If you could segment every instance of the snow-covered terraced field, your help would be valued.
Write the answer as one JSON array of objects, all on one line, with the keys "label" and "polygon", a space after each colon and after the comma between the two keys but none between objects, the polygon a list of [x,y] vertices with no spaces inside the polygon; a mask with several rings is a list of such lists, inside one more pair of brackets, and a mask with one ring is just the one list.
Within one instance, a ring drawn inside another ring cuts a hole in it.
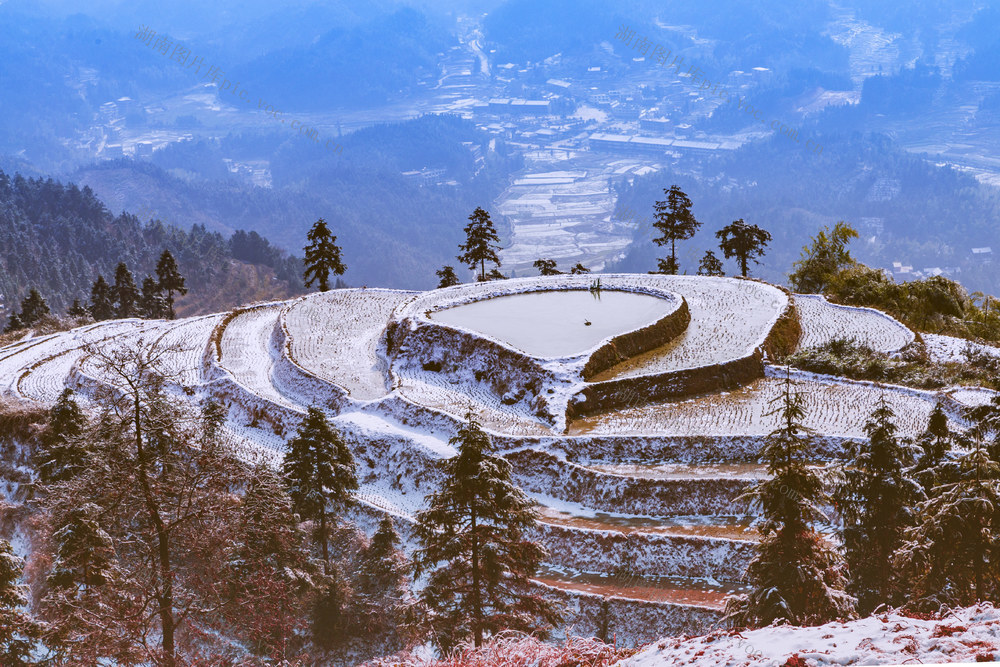
[{"label": "snow-covered terraced field", "polygon": [[651,275],[645,280],[681,295],[688,304],[691,320],[685,332],[669,344],[625,362],[593,378],[598,381],[703,367],[748,356],[763,342],[788,303],[788,296],[777,288],[757,282],[727,278],[710,278],[691,276],[671,276]]},{"label": "snow-covered terraced field", "polygon": [[210,315],[185,319],[170,324],[156,343],[170,350],[164,359],[166,369],[174,375],[174,380],[184,386],[190,387],[203,382],[202,361],[213,330],[223,320],[224,314]]},{"label": "snow-covered terraced field", "polygon": [[899,350],[914,340],[914,333],[890,316],[872,309],[846,306],[829,303],[824,296],[795,294],[794,303],[799,315],[802,331],[799,345],[800,349],[822,345],[836,338],[853,339],[877,351],[892,352]]},{"label": "snow-covered terraced field", "polygon": [[968,363],[967,351],[970,352],[1000,359],[1000,348],[988,345],[981,344],[950,336],[924,333],[922,337],[931,361],[937,363]]},{"label": "snow-covered terraced field", "polygon": [[302,410],[301,406],[289,400],[274,387],[271,377],[275,357],[279,352],[273,348],[272,338],[284,301],[251,307],[241,312],[227,324],[221,338],[221,355],[219,365],[231,373],[237,383],[252,393],[283,407],[294,410]]},{"label": "snow-covered terraced field", "polygon": [[[771,402],[782,394],[785,380],[775,377],[767,377],[735,390],[676,402],[652,404],[580,419],[571,424],[569,434],[593,434],[695,435],[708,433],[718,435],[765,435],[778,427],[778,415],[766,415],[775,407]],[[803,394],[807,413],[805,423],[821,435],[856,437],[864,437],[863,427],[866,418],[874,409],[880,396],[884,394],[897,414],[897,424],[902,434],[914,436],[924,431],[937,397],[935,393],[891,387],[882,388],[868,383],[822,379],[819,375],[808,379],[796,379],[795,390]]]},{"label": "snow-covered terraced field", "polygon": [[369,400],[383,397],[387,392],[388,370],[376,351],[394,309],[419,293],[402,291],[374,289],[345,289],[310,295],[294,302],[282,316],[289,339],[289,348],[291,359],[320,378],[336,384],[346,389],[351,397],[358,400]]}]

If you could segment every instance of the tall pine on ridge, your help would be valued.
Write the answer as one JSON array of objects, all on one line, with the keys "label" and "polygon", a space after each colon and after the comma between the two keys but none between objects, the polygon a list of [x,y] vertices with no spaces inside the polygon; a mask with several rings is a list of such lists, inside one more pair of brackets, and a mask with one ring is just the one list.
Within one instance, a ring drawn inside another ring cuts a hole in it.
[{"label": "tall pine on ridge", "polygon": [[[488,212],[478,206],[469,217],[469,222],[464,229],[466,236],[466,243],[458,245],[463,254],[457,256],[458,261],[466,265],[473,271],[479,266],[480,270],[477,280],[481,283],[500,273],[496,269],[501,266],[498,252],[500,248],[498,234]],[[487,261],[495,265],[494,273],[488,274],[485,267]]]},{"label": "tall pine on ridge", "polygon": [[308,288],[318,281],[320,291],[324,292],[330,289],[329,283],[331,274],[341,276],[348,269],[342,260],[342,250],[336,243],[336,236],[332,235],[323,218],[319,218],[306,235],[309,243],[304,249],[305,256],[304,261],[305,266],[304,275],[305,284]]},{"label": "tall pine on ridge", "polygon": [[184,277],[180,274],[176,260],[168,250],[164,250],[157,262],[156,271],[159,290],[166,293],[166,311],[168,319],[174,319],[176,315],[174,309],[174,293],[181,295],[187,294]]},{"label": "tall pine on ridge", "polygon": [[691,239],[702,224],[695,219],[691,211],[692,202],[677,184],[664,191],[667,196],[666,200],[656,201],[654,205],[655,217],[653,225],[662,235],[652,240],[657,246],[670,245],[670,255],[666,260],[662,259],[658,260],[658,269],[656,273],[675,275],[679,272],[679,265],[676,258],[676,241]]},{"label": "tall pine on ridge", "polygon": [[528,632],[541,631],[549,624],[556,624],[559,618],[551,602],[531,589],[529,579],[536,571],[545,553],[541,546],[525,538],[525,533],[535,524],[536,514],[533,504],[512,481],[510,462],[494,455],[490,438],[470,411],[450,443],[458,449],[457,454],[444,462],[445,478],[440,489],[427,498],[428,508],[418,513],[415,533],[422,546],[415,554],[416,574],[429,573],[427,585],[423,591],[423,600],[431,612],[430,622],[442,647],[446,650],[471,635],[477,647],[482,645],[485,636],[507,629]]}]

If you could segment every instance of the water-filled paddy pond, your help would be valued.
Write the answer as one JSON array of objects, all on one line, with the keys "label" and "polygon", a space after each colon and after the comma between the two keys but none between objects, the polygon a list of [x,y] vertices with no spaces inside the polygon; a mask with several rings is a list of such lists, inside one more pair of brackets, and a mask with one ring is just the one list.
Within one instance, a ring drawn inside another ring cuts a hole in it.
[{"label": "water-filled paddy pond", "polygon": [[655,323],[673,310],[677,304],[651,295],[605,289],[595,293],[585,290],[534,292],[498,297],[433,312],[431,318],[440,322],[476,331],[506,343],[531,355],[545,357],[564,357],[578,355],[592,348],[606,338]]}]

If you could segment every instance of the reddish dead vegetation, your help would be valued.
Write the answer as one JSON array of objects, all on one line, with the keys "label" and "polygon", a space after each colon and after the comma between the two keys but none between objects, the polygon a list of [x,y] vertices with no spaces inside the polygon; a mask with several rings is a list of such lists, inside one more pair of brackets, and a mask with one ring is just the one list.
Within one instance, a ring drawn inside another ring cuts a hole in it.
[{"label": "reddish dead vegetation", "polygon": [[787,659],[787,661],[781,667],[809,667],[805,660],[801,658],[798,654],[794,654]]},{"label": "reddish dead vegetation", "polygon": [[932,636],[933,638],[950,637],[957,633],[963,633],[967,631],[967,628],[959,625],[951,626],[944,624],[936,626]]},{"label": "reddish dead vegetation", "polygon": [[530,636],[513,633],[499,635],[488,641],[478,650],[470,646],[458,648],[442,660],[419,658],[411,654],[381,659],[366,663],[365,667],[586,667],[605,667],[635,654],[640,649],[625,649],[606,644],[595,638],[571,638],[560,644],[548,644]]}]

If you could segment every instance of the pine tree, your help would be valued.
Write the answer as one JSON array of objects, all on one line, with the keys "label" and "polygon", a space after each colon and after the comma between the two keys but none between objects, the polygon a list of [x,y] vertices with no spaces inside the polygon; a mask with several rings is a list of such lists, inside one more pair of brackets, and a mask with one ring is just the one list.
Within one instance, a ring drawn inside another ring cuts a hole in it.
[{"label": "pine tree", "polygon": [[0,538],[0,663],[6,667],[19,667],[38,664],[32,657],[38,648],[44,627],[19,609],[28,603],[22,586],[18,583],[22,573],[23,561],[14,554],[8,541]]},{"label": "pine tree", "polygon": [[74,318],[80,318],[87,317],[89,313],[84,306],[80,303],[79,299],[74,299],[72,304],[67,311],[67,315]]},{"label": "pine tree", "polygon": [[905,466],[913,461],[909,448],[898,438],[894,412],[883,395],[864,427],[868,439],[852,446],[849,459],[843,465],[842,479],[834,491],[833,500],[843,519],[842,541],[850,576],[848,591],[858,599],[858,610],[864,617],[882,604],[897,605],[902,601],[903,588],[892,566],[892,556],[902,544],[905,530],[914,523],[913,509],[923,498],[923,493],[918,483],[906,474]]},{"label": "pine tree", "polygon": [[659,273],[678,274],[679,266],[676,257],[676,241],[691,239],[702,224],[695,219],[691,211],[691,201],[678,185],[673,185],[663,192],[668,196],[666,200],[656,201],[654,206],[655,214],[653,225],[662,235],[652,240],[658,247],[669,243],[671,249],[670,256],[665,260],[659,260]]},{"label": "pine tree", "polygon": [[304,249],[305,255],[304,262],[305,266],[304,277],[306,287],[312,286],[314,282],[319,282],[319,290],[323,292],[328,291],[330,275],[343,275],[347,268],[342,261],[342,250],[336,243],[337,236],[332,235],[323,218],[319,218],[312,227],[307,236],[309,243]]},{"label": "pine tree", "polygon": [[95,321],[101,321],[113,319],[115,311],[113,294],[111,288],[107,283],[102,275],[98,276],[92,287],[90,303],[88,309]]},{"label": "pine tree", "polygon": [[735,257],[739,263],[742,277],[748,277],[748,263],[752,261],[757,264],[761,263],[756,258],[762,256],[768,243],[772,240],[771,234],[756,225],[749,225],[742,219],[738,219],[715,233],[720,242],[720,248],[727,259]]},{"label": "pine tree", "polygon": [[470,410],[456,435],[449,442],[459,450],[457,454],[445,462],[445,478],[440,489],[428,497],[428,508],[418,513],[415,533],[422,546],[415,554],[416,573],[430,572],[428,582],[423,591],[423,600],[431,612],[430,623],[446,651],[471,633],[477,647],[482,645],[485,634],[503,630],[536,631],[558,622],[558,615],[549,601],[531,590],[529,579],[536,571],[545,553],[539,545],[526,539],[525,534],[535,524],[536,516],[532,503],[512,481],[510,462],[493,454],[493,445]]},{"label": "pine tree", "polygon": [[19,314],[15,312],[11,314],[4,329],[3,333],[8,333],[26,328],[26,325],[22,321]]},{"label": "pine tree", "polygon": [[715,255],[712,250],[707,250],[705,254],[699,262],[698,275],[709,276],[724,276],[723,263]]},{"label": "pine tree", "polygon": [[36,455],[36,467],[40,481],[44,484],[67,481],[79,472],[86,464],[88,451],[85,440],[80,437],[87,424],[87,419],[74,399],[72,390],[67,388],[63,390],[59,397],[50,409],[46,427],[41,436],[41,446]]},{"label": "pine tree", "polygon": [[955,481],[957,469],[953,462],[947,460],[952,448],[954,438],[949,426],[943,404],[939,399],[930,415],[927,428],[918,438],[917,442],[922,452],[912,470],[911,474],[921,485],[926,495],[930,495],[931,489],[946,481]]},{"label": "pine tree", "polygon": [[166,300],[160,289],[158,282],[151,276],[146,276],[142,282],[141,293],[139,300],[139,316],[145,319],[157,319],[165,317],[167,314]]},{"label": "pine tree", "polygon": [[330,568],[328,522],[331,515],[331,505],[335,514],[345,510],[354,502],[350,492],[358,488],[355,464],[352,454],[342,438],[329,424],[324,413],[316,407],[310,407],[295,437],[289,442],[283,463],[283,477],[295,510],[304,520],[318,520],[319,524],[316,534],[320,544],[323,561],[328,573]]},{"label": "pine tree", "polygon": [[46,302],[37,289],[32,288],[27,296],[21,301],[21,312],[20,317],[21,321],[25,327],[29,327],[38,322],[40,319],[51,312]]},{"label": "pine tree", "polygon": [[139,307],[140,295],[133,276],[123,261],[117,265],[115,273],[115,280],[112,291],[115,307],[115,317],[121,319],[139,316]]},{"label": "pine tree", "polygon": [[539,270],[540,275],[544,276],[559,275],[563,273],[556,268],[556,261],[552,259],[538,259],[533,262],[534,267]]},{"label": "pine tree", "polygon": [[916,525],[907,532],[905,543],[896,554],[894,564],[898,571],[905,573],[910,605],[932,611],[959,606],[968,606],[980,601],[997,602],[1000,598],[1000,464],[990,458],[980,433],[974,428],[965,444],[971,448],[959,459],[957,480],[934,486],[930,497],[918,506]]},{"label": "pine tree", "polygon": [[855,599],[844,592],[845,581],[840,560],[813,527],[813,521],[824,518],[819,506],[824,499],[823,484],[816,471],[806,465],[803,456],[810,448],[810,431],[803,423],[806,414],[802,395],[792,391],[790,378],[786,377],[784,392],[772,402],[779,404],[769,415],[780,414],[781,425],[769,434],[762,453],[771,477],[755,486],[745,497],[762,509],[761,540],[745,574],[751,589],[749,593],[730,597],[726,605],[726,616],[738,626],[761,627],[782,619],[794,625],[818,625],[837,619],[850,618],[855,615]]},{"label": "pine tree", "polygon": [[485,266],[486,262],[490,262],[500,266],[498,251],[500,250],[499,237],[488,212],[478,206],[469,217],[470,222],[464,229],[467,239],[465,244],[460,244],[459,249],[463,252],[456,258],[474,271],[479,265],[480,271],[478,278],[480,282],[489,280]]},{"label": "pine tree", "polygon": [[367,633],[379,635],[391,634],[397,641],[409,634],[407,630],[411,623],[410,612],[413,608],[413,601],[408,584],[408,573],[411,565],[400,549],[400,539],[391,517],[384,516],[363,555],[355,576],[354,592],[358,618],[363,630]]},{"label": "pine tree", "polygon": [[112,539],[99,524],[100,508],[91,502],[70,509],[61,526],[53,535],[57,545],[56,556],[48,581],[50,587],[63,592],[70,591],[70,597],[76,597],[108,582],[111,578],[111,561],[113,557]]},{"label": "pine tree", "polygon": [[453,266],[445,266],[440,270],[436,271],[436,274],[439,279],[438,289],[460,284],[460,281],[455,273]]},{"label": "pine tree", "polygon": [[486,275],[485,278],[481,277],[477,280],[480,282],[498,280],[504,280],[508,277],[502,273],[496,268],[492,268]]},{"label": "pine tree", "polygon": [[164,250],[158,260],[156,267],[157,281],[160,292],[165,293],[166,311],[167,319],[174,319],[176,315],[174,309],[174,293],[181,295],[187,294],[184,277],[180,273],[175,259],[169,250]]},{"label": "pine tree", "polygon": [[570,273],[574,275],[587,274],[591,272],[591,270],[578,262],[576,265],[571,268]]}]

